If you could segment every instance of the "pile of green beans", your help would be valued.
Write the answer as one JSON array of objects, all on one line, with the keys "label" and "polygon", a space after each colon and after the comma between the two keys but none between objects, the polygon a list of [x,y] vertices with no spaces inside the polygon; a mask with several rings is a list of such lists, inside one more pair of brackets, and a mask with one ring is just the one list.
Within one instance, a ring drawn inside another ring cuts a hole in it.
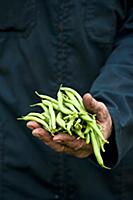
[{"label": "pile of green beans", "polygon": [[94,114],[88,113],[83,104],[83,102],[82,98],[79,94],[78,92],[71,88],[67,87],[60,86],[60,87],[57,93],[57,100],[49,96],[40,94],[37,92],[35,92],[38,97],[40,98],[40,102],[31,105],[32,107],[37,106],[41,107],[42,111],[41,113],[37,112],[31,112],[25,116],[22,116],[19,120],[31,121],[35,121],[42,125],[42,127],[53,135],[53,136],[59,132],[62,132],[67,133],[71,135],[75,135],[78,139],[80,138],[85,139],[86,143],[92,145],[94,154],[99,165],[104,168],[109,169],[111,169],[105,166],[102,158],[101,151],[105,153],[105,149],[104,147],[105,143],[109,143],[104,137],[102,133],[102,129],[100,125],[96,122],[96,115]]}]

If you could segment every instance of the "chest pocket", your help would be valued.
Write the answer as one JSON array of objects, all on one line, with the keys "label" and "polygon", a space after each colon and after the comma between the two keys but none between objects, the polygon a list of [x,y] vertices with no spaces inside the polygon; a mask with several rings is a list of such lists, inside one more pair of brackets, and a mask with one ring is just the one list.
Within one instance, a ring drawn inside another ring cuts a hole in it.
[{"label": "chest pocket", "polygon": [[105,44],[106,43],[112,43],[114,40],[116,32],[116,18],[114,10],[115,8],[114,1],[112,0],[84,0],[85,17],[84,18],[85,24],[85,28],[89,38],[97,42]]},{"label": "chest pocket", "polygon": [[11,0],[13,1],[7,0],[3,0],[5,1],[0,2],[0,36],[2,36],[6,34],[16,35],[26,36],[31,30],[35,23],[35,1],[37,0]]}]

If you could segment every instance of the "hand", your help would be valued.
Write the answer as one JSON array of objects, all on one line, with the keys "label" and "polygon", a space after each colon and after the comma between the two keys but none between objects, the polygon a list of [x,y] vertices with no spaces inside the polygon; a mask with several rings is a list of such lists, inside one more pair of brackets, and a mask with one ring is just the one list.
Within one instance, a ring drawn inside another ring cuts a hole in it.
[{"label": "hand", "polygon": [[[81,139],[78,139],[74,136],[70,136],[69,134],[61,133],[56,134],[58,135],[52,136],[37,123],[32,121],[30,121],[27,123],[27,127],[31,129],[32,129],[32,134],[40,139],[47,145],[51,148],[55,150],[57,152],[65,153],[81,158],[88,157],[93,151],[91,144],[86,144],[85,140]],[[106,106],[101,102],[97,101],[89,94],[85,94],[83,97],[83,102],[85,107],[88,111],[92,113],[96,113],[97,117],[97,122],[102,126],[103,130],[103,134],[106,140],[111,135],[112,123],[111,117]]]},{"label": "hand", "polygon": [[91,113],[95,113],[96,115],[97,123],[98,123],[102,126],[103,134],[104,138],[107,139],[110,137],[112,130],[112,120],[108,110],[105,104],[96,100],[88,93],[86,93],[83,97],[83,102],[85,107],[87,111]]}]

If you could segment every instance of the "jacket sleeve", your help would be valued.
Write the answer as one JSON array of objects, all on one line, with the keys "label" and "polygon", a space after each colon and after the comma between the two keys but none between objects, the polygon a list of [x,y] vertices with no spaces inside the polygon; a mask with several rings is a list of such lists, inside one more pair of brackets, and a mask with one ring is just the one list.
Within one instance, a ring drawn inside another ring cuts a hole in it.
[{"label": "jacket sleeve", "polygon": [[[117,166],[119,162],[123,159],[126,154],[133,146],[133,8],[130,8],[126,19],[116,39],[115,46],[111,54],[107,60],[101,71],[99,75],[92,85],[90,93],[98,100],[104,102],[106,106],[107,106],[112,117],[113,122],[114,130],[111,137],[111,143],[107,150],[106,157],[107,161],[106,165],[111,164],[112,161],[113,166]],[[112,141],[113,141],[115,145],[112,145]],[[116,151],[113,150],[116,146]],[[117,155],[116,161],[114,158]],[[112,154],[110,157],[110,152]]]}]

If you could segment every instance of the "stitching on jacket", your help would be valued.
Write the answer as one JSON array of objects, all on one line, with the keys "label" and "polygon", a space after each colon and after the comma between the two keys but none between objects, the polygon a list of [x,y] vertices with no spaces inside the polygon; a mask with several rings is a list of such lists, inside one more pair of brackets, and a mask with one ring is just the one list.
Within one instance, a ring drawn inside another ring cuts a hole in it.
[{"label": "stitching on jacket", "polygon": [[[71,0],[62,0],[61,2],[60,0],[56,6],[58,7],[58,10],[56,14],[55,25],[56,34],[55,49],[56,53],[55,58],[55,69],[53,69],[55,73],[54,74],[56,77],[56,82],[58,85],[62,83],[64,84],[68,82],[69,72],[68,60],[71,50],[70,46],[71,38],[72,27],[71,26],[71,19],[72,5]],[[65,174],[66,170],[65,163],[65,159],[64,155],[59,155],[59,159],[58,161],[59,165],[58,182],[58,188],[59,186],[58,194],[61,199],[70,199],[69,192],[69,190],[68,192],[65,183],[64,185],[66,175]]]},{"label": "stitching on jacket", "polygon": [[55,22],[57,40],[56,43],[56,51],[57,49],[55,65],[56,69],[57,82],[59,83],[63,83],[67,82],[67,78],[69,73],[68,72],[68,60],[70,53],[70,46],[69,46],[71,38],[71,31],[70,22],[71,18],[70,17],[72,3],[71,5],[70,0],[65,0],[59,3],[59,10],[56,17],[57,17],[56,24]]}]

